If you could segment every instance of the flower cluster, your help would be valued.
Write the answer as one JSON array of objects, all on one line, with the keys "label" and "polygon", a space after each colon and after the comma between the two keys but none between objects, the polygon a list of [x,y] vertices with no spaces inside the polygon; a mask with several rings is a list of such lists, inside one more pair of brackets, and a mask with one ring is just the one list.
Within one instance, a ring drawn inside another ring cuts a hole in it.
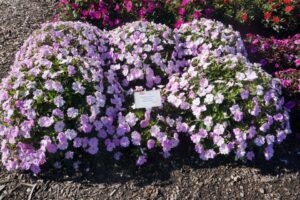
[{"label": "flower cluster", "polygon": [[69,19],[76,19],[87,20],[93,22],[98,26],[102,28],[113,28],[121,24],[139,19],[154,19],[159,17],[160,12],[163,2],[155,0],[117,0],[101,0],[103,1],[95,0],[88,0],[84,1],[72,0],[61,0],[59,5],[61,12],[60,14],[62,18]]},{"label": "flower cluster", "polygon": [[284,31],[295,31],[299,25],[300,10],[299,2],[295,0],[272,0],[264,1],[242,0],[223,0],[225,1],[215,0],[208,1],[202,0],[168,0],[164,1],[158,0],[104,0],[100,1],[94,0],[87,0],[83,1],[73,0],[60,0],[60,17],[67,19],[78,19],[90,21],[102,28],[112,28],[124,23],[136,20],[145,19],[151,21],[159,22],[176,28],[180,27],[183,23],[204,17],[211,17],[220,20],[229,21],[234,24],[247,25],[252,24],[256,27],[257,23],[260,27],[265,27],[278,32],[284,33]]},{"label": "flower cluster", "polygon": [[60,159],[71,160],[76,160],[80,154],[84,152],[93,155],[99,152],[99,135],[103,129],[111,134],[115,132],[114,126],[116,122],[117,112],[122,108],[123,96],[121,88],[113,71],[105,68],[110,56],[108,45],[108,41],[98,29],[92,26],[78,22],[60,22],[56,23],[45,24],[27,40],[17,55],[8,77],[3,79],[0,86],[1,118],[0,123],[2,164],[9,170],[30,170],[37,174],[40,170],[40,166],[44,164],[49,157],[60,156]]},{"label": "flower cluster", "polygon": [[275,76],[280,79],[282,85],[285,89],[284,92],[285,96],[292,100],[286,105],[290,108],[294,107],[297,103],[299,98],[299,84],[300,86],[299,79],[300,55],[300,34],[297,34],[291,37],[284,39],[277,39],[273,37],[267,38],[257,35],[251,34],[247,34],[245,40],[245,44],[248,51],[250,61],[260,62],[264,70]]},{"label": "flower cluster", "polygon": [[206,51],[192,59],[191,65],[185,69],[184,74],[174,74],[171,78],[165,89],[168,103],[180,110],[187,126],[187,132],[195,146],[195,150],[201,159],[206,160],[214,158],[218,154],[226,155],[232,153],[238,158],[245,158],[252,160],[257,152],[262,152],[268,161],[273,155],[274,151],[274,144],[281,143],[290,131],[289,124],[289,118],[283,107],[284,101],[280,96],[281,92],[280,83],[261,70],[257,64],[251,64],[242,55],[228,55],[221,57],[216,56],[210,52]]},{"label": "flower cluster", "polygon": [[281,80],[281,83],[283,87],[288,89],[291,93],[300,93],[300,70],[296,69],[294,69],[290,68],[290,69],[279,71],[275,73],[275,76]]},{"label": "flower cluster", "polygon": [[[137,156],[136,165],[143,165],[153,155],[161,154],[165,157],[169,157],[173,149],[177,147],[182,137],[188,137],[203,160],[213,158],[218,154],[228,154],[233,151],[238,159],[245,157],[252,160],[257,151],[262,150],[267,160],[272,157],[274,144],[282,142],[289,131],[288,116],[283,107],[284,101],[281,97],[281,88],[277,79],[273,79],[261,70],[258,66],[247,61],[245,48],[239,33],[219,22],[203,18],[199,21],[183,24],[180,28],[173,30],[164,25],[141,21],[130,23],[114,30],[103,32],[90,25],[78,22],[58,22],[45,24],[26,41],[17,54],[8,77],[3,79],[0,85],[0,128],[2,161],[7,170],[30,170],[38,174],[41,166],[49,160],[73,162],[75,168],[83,154],[94,155],[102,152],[110,153],[118,161],[124,153]],[[162,106],[154,108],[136,108],[134,101],[134,93],[157,89],[162,91]],[[54,166],[61,166],[58,162]]]},{"label": "flower cluster", "polygon": [[[123,137],[123,142],[122,147],[130,147],[138,157],[136,163],[140,165],[144,164],[148,159],[152,151],[154,153],[161,152],[165,158],[170,155],[170,151],[177,146],[179,142],[178,133],[167,126],[162,126],[165,119],[175,124],[175,119],[166,116],[166,108],[139,109],[135,108],[134,101],[134,92],[157,89],[161,88],[167,83],[169,75],[173,73],[174,67],[173,63],[174,57],[173,53],[175,48],[175,43],[173,30],[164,25],[141,21],[130,23],[113,30],[108,33],[110,40],[111,50],[114,64],[111,65],[111,69],[115,71],[119,78],[120,83],[126,92],[125,97],[126,110],[120,115],[119,132]],[[180,124],[180,119],[177,119],[177,123]]]},{"label": "flower cluster", "polygon": [[[191,59],[202,53],[208,51],[218,56],[240,53],[245,55],[246,53],[244,46],[239,33],[234,31],[231,27],[226,27],[222,23],[208,19],[203,18],[199,21],[195,20],[191,23],[185,24],[180,28],[173,31],[165,25],[139,21],[127,24],[109,32],[110,43],[112,51],[113,61],[114,65],[111,65],[111,69],[117,73],[121,83],[126,93],[126,105],[127,110],[123,114],[125,118],[129,117],[134,123],[125,122],[120,124],[123,128],[126,127],[127,131],[123,131],[127,142],[130,141],[133,146],[139,146],[138,152],[145,163],[151,152],[158,149],[162,149],[161,153],[166,157],[170,156],[170,152],[179,142],[179,134],[187,131],[187,124],[183,122],[183,118],[165,104],[162,108],[154,108],[146,110],[142,109],[135,109],[134,104],[133,92],[163,88],[167,83],[169,76],[176,72],[180,73],[185,68],[190,65]],[[135,130],[135,134],[140,138],[139,145],[135,145],[134,138],[126,136],[131,130]]]},{"label": "flower cluster", "polygon": [[174,30],[176,37],[176,47],[175,51],[176,63],[175,68],[179,67],[183,68],[190,65],[191,59],[204,52],[210,51],[216,56],[223,56],[229,54],[241,54],[247,57],[247,53],[239,32],[233,30],[231,26],[226,26],[222,23],[217,21],[203,18],[199,20],[195,20],[189,23],[185,23],[178,29]]},{"label": "flower cluster", "polygon": [[261,63],[263,68],[270,73],[273,73],[282,70],[290,68],[300,68],[300,34],[297,34],[291,37],[284,39],[277,39],[273,37],[267,38],[257,35],[251,34],[247,34],[245,40],[245,44],[249,55],[249,59],[252,61]]},{"label": "flower cluster", "polygon": [[175,47],[174,35],[173,30],[166,26],[161,24],[156,24],[151,22],[141,21],[135,21],[137,22],[129,23],[113,30],[108,33],[114,65],[111,66],[111,69],[117,72],[123,87],[127,89],[130,94],[139,87],[151,89],[156,85],[160,85],[167,79],[167,74],[171,74],[173,69],[170,63],[172,59],[172,53]]}]

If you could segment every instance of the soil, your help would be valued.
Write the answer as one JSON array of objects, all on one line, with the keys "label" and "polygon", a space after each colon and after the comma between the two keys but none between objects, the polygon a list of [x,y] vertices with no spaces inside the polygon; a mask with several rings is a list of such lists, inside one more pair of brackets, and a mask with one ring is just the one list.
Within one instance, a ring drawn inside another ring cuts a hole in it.
[{"label": "soil", "polygon": [[[276,155],[271,161],[257,160],[253,163],[237,161],[231,158],[225,158],[221,157],[212,161],[203,162],[194,156],[190,156],[190,152],[181,145],[181,151],[176,153],[170,160],[159,160],[142,168],[138,168],[125,161],[116,163],[104,157],[87,159],[79,172],[61,170],[45,169],[41,175],[35,176],[29,173],[10,173],[1,167],[0,172],[0,199],[77,199],[181,199],[284,199],[292,200],[300,199],[300,140],[293,133],[276,151]],[[25,39],[42,23],[52,19],[55,13],[54,1],[30,0],[0,0],[0,78],[4,77],[13,61],[14,55]]]}]

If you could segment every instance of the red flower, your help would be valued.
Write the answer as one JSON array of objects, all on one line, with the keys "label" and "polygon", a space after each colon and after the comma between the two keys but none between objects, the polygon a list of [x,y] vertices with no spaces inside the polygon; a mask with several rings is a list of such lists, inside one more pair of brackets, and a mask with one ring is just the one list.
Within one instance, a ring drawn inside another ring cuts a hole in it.
[{"label": "red flower", "polygon": [[280,20],[278,16],[274,16],[276,17],[272,17],[274,18],[272,19],[274,23],[279,23]]},{"label": "red flower", "polygon": [[229,0],[224,0],[224,4],[228,4],[229,2]]},{"label": "red flower", "polygon": [[295,8],[292,6],[288,6],[285,8],[285,12],[289,13],[290,12]]},{"label": "red flower", "polygon": [[284,3],[287,4],[291,3],[291,0],[284,0]]},{"label": "red flower", "polygon": [[271,12],[266,12],[264,15],[264,19],[267,20],[269,20],[272,14]]},{"label": "red flower", "polygon": [[242,17],[241,17],[243,22],[246,22],[248,18],[247,14],[243,14]]}]

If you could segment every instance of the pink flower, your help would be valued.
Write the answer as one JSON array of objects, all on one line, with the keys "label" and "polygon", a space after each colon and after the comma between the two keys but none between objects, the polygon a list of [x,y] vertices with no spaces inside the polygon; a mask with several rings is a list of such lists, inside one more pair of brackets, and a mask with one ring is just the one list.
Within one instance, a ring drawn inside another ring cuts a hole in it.
[{"label": "pink flower", "polygon": [[61,3],[65,5],[69,4],[69,0],[60,0]]},{"label": "pink flower", "polygon": [[72,9],[77,10],[79,6],[77,5],[79,4],[74,3],[71,5]]},{"label": "pink flower", "polygon": [[132,5],[133,7],[132,2],[133,1],[127,1],[125,6],[126,6],[127,13],[128,11],[129,13],[132,9]]},{"label": "pink flower", "polygon": [[147,12],[145,8],[141,8],[138,13],[140,18],[144,18],[146,14],[146,12]]},{"label": "pink flower", "polygon": [[184,8],[180,8],[179,11],[179,15],[184,15],[185,13],[185,9]]},{"label": "pink flower", "polygon": [[199,19],[201,16],[202,15],[200,11],[196,10],[193,15],[193,16],[195,19]]},{"label": "pink flower", "polygon": [[87,17],[89,15],[89,11],[85,10],[82,10],[81,13],[83,17]]},{"label": "pink flower", "polygon": [[295,62],[294,62],[297,67],[300,66],[300,58],[298,59],[296,59]]},{"label": "pink flower", "polygon": [[190,1],[191,0],[183,0],[181,4],[182,7],[186,6]]},{"label": "pink flower", "polygon": [[180,18],[175,24],[175,28],[180,28],[183,23],[184,23],[183,19]]}]

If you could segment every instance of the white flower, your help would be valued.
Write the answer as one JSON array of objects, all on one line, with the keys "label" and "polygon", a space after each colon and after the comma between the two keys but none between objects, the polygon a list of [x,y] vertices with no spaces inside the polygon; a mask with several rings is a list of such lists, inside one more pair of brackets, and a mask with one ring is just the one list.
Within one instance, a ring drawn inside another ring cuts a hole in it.
[{"label": "white flower", "polygon": [[223,102],[224,98],[224,96],[222,94],[218,93],[217,93],[214,98],[216,103],[219,104],[221,104]]},{"label": "white flower", "polygon": [[197,98],[193,100],[192,104],[198,106],[200,105],[200,98]]},{"label": "white flower", "polygon": [[259,97],[260,96],[264,94],[264,88],[260,85],[259,84],[256,88],[256,93]]},{"label": "white flower", "polygon": [[213,125],[213,120],[211,119],[214,119],[210,116],[206,116],[208,117],[205,117],[203,123],[204,121],[204,125],[208,127],[212,127]]},{"label": "white flower", "polygon": [[72,84],[72,89],[76,92],[74,93],[78,93],[82,95],[85,93],[85,89],[80,82],[77,81]]},{"label": "white flower", "polygon": [[245,73],[246,77],[246,80],[251,81],[252,81],[258,78],[258,77],[255,71],[249,69],[249,71],[248,69]]},{"label": "white flower", "polygon": [[215,125],[213,131],[215,134],[219,135],[223,134],[225,130],[225,126],[223,124],[219,124],[219,123]]},{"label": "white flower", "polygon": [[214,97],[212,94],[207,94],[204,100],[205,103],[208,104],[212,104],[213,103]]},{"label": "white flower", "polygon": [[236,74],[236,78],[241,81],[241,80],[245,80],[246,76],[244,73],[238,72]]}]

